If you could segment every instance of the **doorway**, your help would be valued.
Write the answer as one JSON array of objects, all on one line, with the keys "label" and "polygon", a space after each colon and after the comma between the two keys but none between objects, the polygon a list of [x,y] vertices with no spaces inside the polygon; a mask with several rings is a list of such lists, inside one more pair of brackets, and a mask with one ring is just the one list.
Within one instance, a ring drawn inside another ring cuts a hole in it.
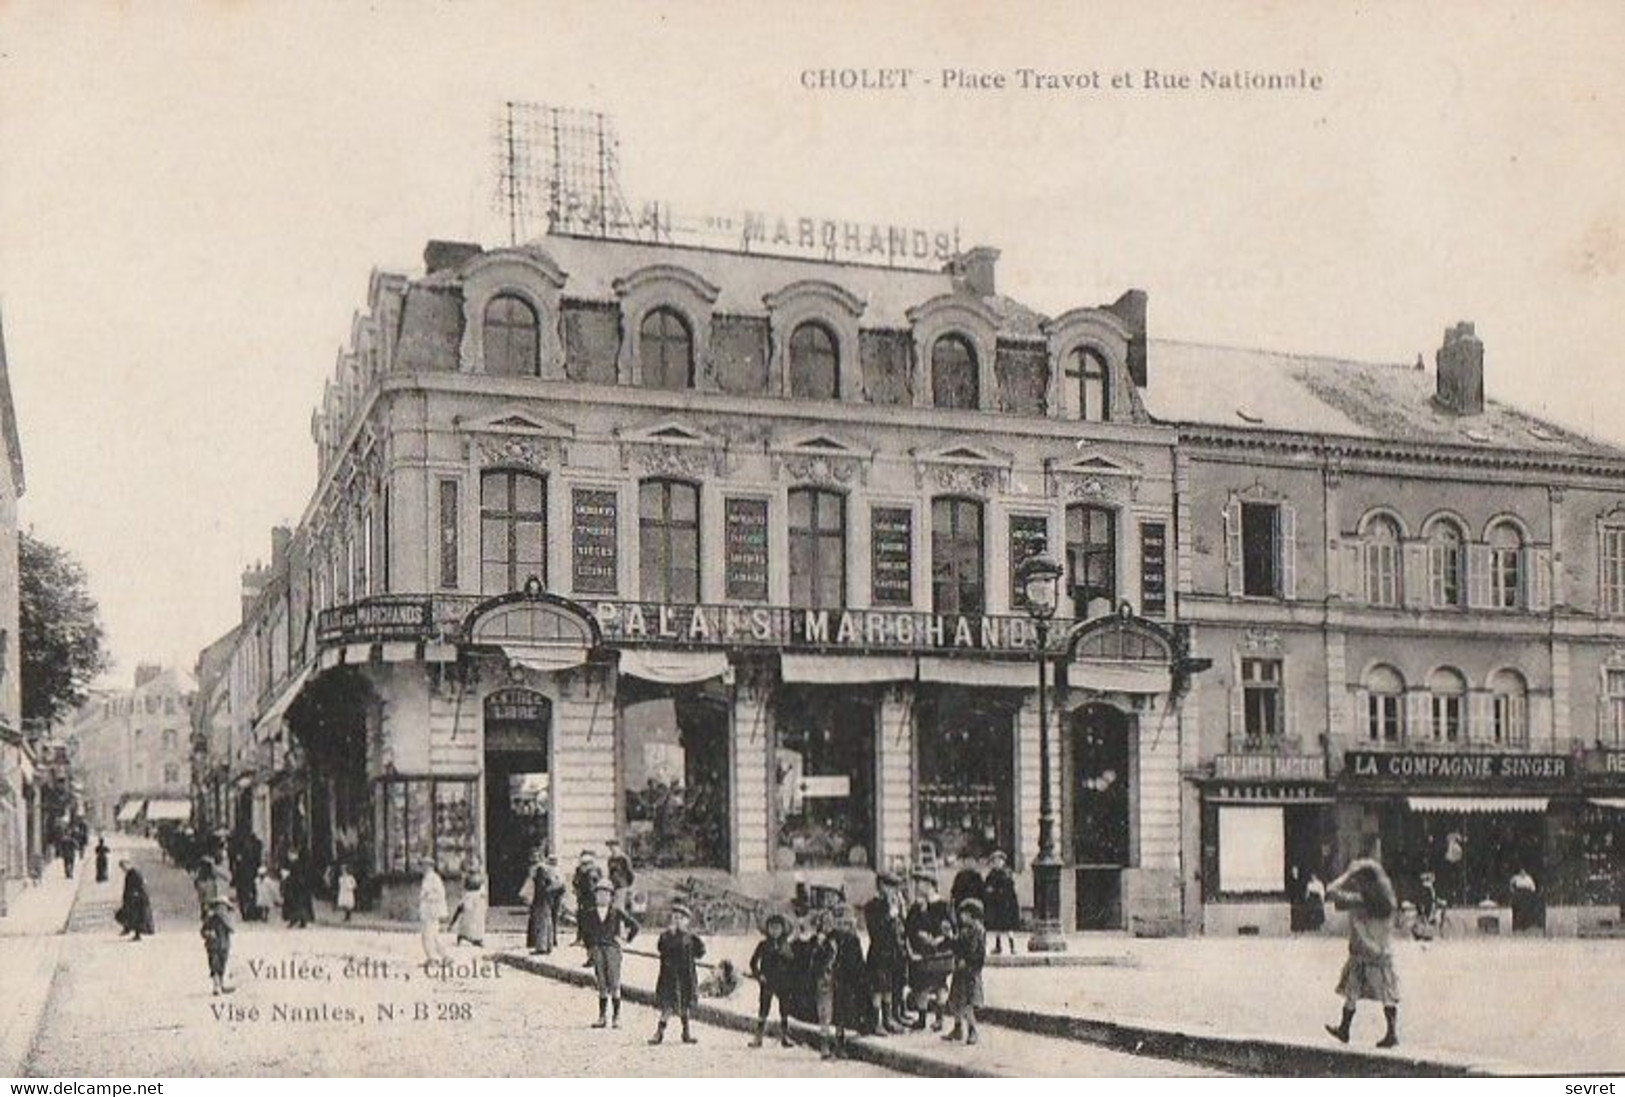
[{"label": "doorway", "polygon": [[1107,704],[1087,704],[1071,712],[1067,741],[1071,757],[1069,786],[1072,860],[1076,870],[1076,928],[1083,930],[1117,930],[1125,926],[1122,898],[1122,870],[1131,864],[1131,794],[1132,780],[1129,717]]},{"label": "doorway", "polygon": [[530,872],[534,854],[549,849],[552,795],[550,757],[551,705],[546,696],[527,689],[511,688],[494,691],[485,701],[484,802],[485,840],[489,898],[492,905],[519,904],[519,892]]}]

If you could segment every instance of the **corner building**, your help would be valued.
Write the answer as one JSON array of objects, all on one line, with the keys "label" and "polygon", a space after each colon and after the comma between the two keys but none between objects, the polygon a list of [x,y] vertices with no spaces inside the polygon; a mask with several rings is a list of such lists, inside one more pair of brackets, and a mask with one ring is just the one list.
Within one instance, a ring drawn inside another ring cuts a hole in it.
[{"label": "corner building", "polygon": [[1175,926],[1181,915],[1179,633],[1173,619],[1174,431],[1146,415],[1144,294],[1045,318],[995,291],[996,251],[974,248],[941,271],[913,271],[555,235],[518,249],[431,242],[422,275],[377,274],[312,426],[321,456],[318,490],[255,595],[232,665],[252,709],[253,771],[241,812],[277,851],[298,844],[323,864],[347,858],[386,911],[409,912],[422,857],[453,873],[483,865],[496,903],[513,900],[535,848],[573,854],[620,837],[652,889],[691,875],[759,894],[787,897],[796,881],[844,884],[859,897],[876,867],[981,863],[996,848],[1008,851],[1023,879],[1037,846],[1040,759],[1034,627],[1013,589],[1014,567],[1043,539],[1067,566],[1052,642],[1051,768],[1067,927]]}]

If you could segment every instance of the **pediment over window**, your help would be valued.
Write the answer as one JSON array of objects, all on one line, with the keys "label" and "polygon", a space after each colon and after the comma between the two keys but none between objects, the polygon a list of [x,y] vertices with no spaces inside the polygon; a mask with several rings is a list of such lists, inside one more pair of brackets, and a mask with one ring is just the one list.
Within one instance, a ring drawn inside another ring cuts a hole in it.
[{"label": "pediment over window", "polygon": [[617,295],[624,298],[650,291],[658,291],[659,287],[675,284],[699,297],[708,305],[714,304],[720,294],[720,288],[696,272],[675,264],[655,264],[641,268],[613,281],[612,288]]},{"label": "pediment over window", "polygon": [[993,465],[1008,468],[1014,459],[1011,453],[987,445],[966,443],[956,443],[931,449],[916,449],[911,452],[917,461],[928,463]]},{"label": "pediment over window", "polygon": [[815,429],[802,432],[770,446],[776,476],[784,477],[793,481],[841,485],[867,481],[867,472],[874,452],[828,430]]},{"label": "pediment over window", "polygon": [[1064,475],[1099,475],[1133,477],[1141,476],[1143,471],[1140,466],[1096,450],[1084,450],[1075,456],[1049,459],[1046,463],[1047,470],[1053,474]]},{"label": "pediment over window", "polygon": [[774,452],[820,454],[869,458],[873,453],[872,449],[859,445],[842,435],[824,429],[814,429],[787,436],[772,446]]},{"label": "pediment over window", "polygon": [[574,438],[574,427],[569,424],[541,415],[527,408],[519,406],[506,406],[488,415],[467,418],[459,417],[454,421],[459,429],[472,434],[499,434],[524,435],[560,439]]},{"label": "pediment over window", "polygon": [[776,311],[800,304],[828,305],[845,312],[854,318],[861,316],[866,307],[865,301],[845,288],[828,281],[816,279],[804,279],[792,283],[776,291],[764,295],[762,299],[765,306],[771,311]]},{"label": "pediment over window", "polygon": [[634,428],[622,428],[615,431],[617,439],[625,443],[655,445],[697,447],[724,446],[724,440],[695,426],[676,419],[669,419]]},{"label": "pediment over window", "polygon": [[927,450],[913,449],[917,485],[951,493],[985,496],[1009,490],[1013,454],[982,444],[956,443]]}]

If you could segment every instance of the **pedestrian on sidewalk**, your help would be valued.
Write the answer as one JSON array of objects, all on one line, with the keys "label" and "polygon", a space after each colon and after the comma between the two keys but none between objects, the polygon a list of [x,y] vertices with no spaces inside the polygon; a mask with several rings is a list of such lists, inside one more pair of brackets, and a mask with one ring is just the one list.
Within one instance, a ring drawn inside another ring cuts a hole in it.
[{"label": "pedestrian on sidewalk", "polygon": [[983,926],[983,903],[973,898],[964,901],[958,909],[958,926],[953,945],[954,966],[947,1004],[955,1017],[952,1030],[942,1038],[951,1041],[963,1038],[967,1045],[975,1045],[979,1040],[976,1024],[975,1009],[983,1004],[983,969],[986,957],[986,932]]},{"label": "pedestrian on sidewalk", "polygon": [[108,881],[109,875],[109,849],[102,834],[98,834],[95,850],[95,879],[97,883],[104,883]]},{"label": "pedestrian on sidewalk", "polygon": [[211,859],[204,857],[199,862],[193,881],[199,905],[200,916],[206,916],[212,901],[226,896],[226,881]]},{"label": "pedestrian on sidewalk", "polygon": [[447,918],[447,899],[444,884],[433,859],[425,858],[421,864],[422,879],[420,885],[418,905],[422,944],[427,962],[446,959],[448,955],[440,938],[441,922]]},{"label": "pedestrian on sidewalk", "polygon": [[955,874],[951,884],[949,897],[952,909],[957,910],[958,906],[964,899],[975,898],[985,903],[986,899],[984,878],[975,865],[967,864]]},{"label": "pedestrian on sidewalk", "polygon": [[[593,1028],[605,1028],[607,1023],[619,1028],[621,1001],[621,985],[622,941],[631,942],[636,936],[640,927],[625,910],[613,903],[614,887],[608,880],[599,880],[587,905],[578,912],[578,929],[587,948],[598,994],[599,1014]],[[613,1014],[608,1013],[612,1004]]]},{"label": "pedestrian on sidewalk", "polygon": [[313,898],[314,884],[306,862],[302,859],[298,848],[288,850],[282,876],[282,908],[285,924],[295,928],[306,928],[314,919]]},{"label": "pedestrian on sidewalk", "polygon": [[115,919],[122,928],[121,936],[132,935],[135,942],[139,942],[143,936],[155,933],[150,899],[141,872],[127,859],[120,859],[119,866],[124,875],[122,902],[115,915]]},{"label": "pedestrian on sidewalk", "polygon": [[204,942],[213,995],[229,994],[234,992],[235,988],[226,984],[225,980],[233,930],[230,917],[234,904],[223,892],[208,900],[204,908],[200,933]]},{"label": "pedestrian on sidewalk", "polygon": [[[811,984],[820,1038],[820,1058],[826,1060],[834,1058],[845,1049],[846,1037],[845,1018],[837,1012],[837,971],[839,959],[839,945],[834,935],[834,919],[831,911],[824,909],[816,912],[814,936],[808,954],[808,979]],[[835,1030],[833,1042],[831,1035],[832,1024]]]},{"label": "pedestrian on sidewalk", "polygon": [[903,917],[898,895],[902,880],[890,872],[880,872],[876,879],[877,893],[864,905],[864,921],[869,940],[867,963],[873,1010],[876,1014],[875,1035],[896,1034],[904,1030],[895,993],[899,970],[906,972],[907,955]]},{"label": "pedestrian on sidewalk", "polygon": [[[576,943],[589,947],[582,926],[583,914],[594,906],[596,889],[603,876],[602,870],[598,864],[594,850],[586,849],[581,852],[571,880],[572,895],[577,913],[577,928]],[[585,966],[592,967],[590,956]]]},{"label": "pedestrian on sidewalk", "polygon": [[471,870],[465,875],[463,895],[451,919],[451,926],[455,934],[455,944],[460,945],[466,942],[483,948],[487,919],[488,904],[484,889],[484,880],[479,872]]},{"label": "pedestrian on sidewalk", "polygon": [[254,893],[254,906],[251,920],[268,921],[272,912],[281,908],[282,902],[281,888],[277,879],[272,876],[267,868],[262,865],[257,870]]},{"label": "pedestrian on sidewalk", "polygon": [[607,850],[605,869],[607,877],[615,889],[614,900],[615,904],[629,911],[635,874],[630,856],[623,850],[618,839],[611,838],[606,842]]},{"label": "pedestrian on sidewalk", "polygon": [[833,910],[834,929],[830,936],[836,947],[834,1013],[839,1036],[845,1027],[860,1032],[867,1031],[873,1020],[867,967],[862,942],[856,931],[856,920],[852,909],[843,903]]},{"label": "pedestrian on sidewalk", "polygon": [[790,1046],[788,1031],[789,998],[794,989],[796,958],[788,937],[789,923],[782,914],[776,912],[769,915],[763,926],[763,937],[758,943],[749,960],[748,975],[758,982],[758,1014],[751,1047],[761,1047],[771,1008],[776,998],[780,1017],[780,1044]]},{"label": "pedestrian on sidewalk", "polygon": [[952,941],[955,933],[952,908],[938,894],[936,877],[928,871],[916,870],[913,874],[915,897],[905,918],[905,928],[909,953],[909,985],[917,1015],[914,1027],[920,1031],[926,1027],[928,1010],[935,1014],[931,1030],[940,1032],[943,1026],[944,1000],[953,965]]},{"label": "pedestrian on sidewalk", "polygon": [[1011,955],[1016,952],[1014,933],[1020,928],[1020,905],[1013,877],[1007,866],[1007,857],[1003,851],[995,850],[990,856],[990,866],[985,883],[985,895],[983,899],[986,913],[986,932],[993,936],[993,954],[1001,954],[1007,942]]},{"label": "pedestrian on sidewalk", "polygon": [[565,889],[565,885],[557,870],[557,859],[554,855],[537,856],[531,876],[521,890],[521,897],[528,905],[526,940],[532,954],[542,955],[549,954],[557,944],[557,921],[558,911]]},{"label": "pedestrian on sidewalk", "polygon": [[686,1044],[698,1043],[691,1031],[690,1014],[698,996],[697,960],[705,954],[705,947],[702,939],[688,929],[692,911],[679,901],[671,906],[672,925],[662,933],[657,942],[660,965],[656,987],[656,1003],[659,1013],[657,1028],[649,1043],[654,1046],[662,1043],[667,1025],[673,1013],[677,1014],[681,1023],[681,1041]]},{"label": "pedestrian on sidewalk", "polygon": [[1326,888],[1333,905],[1349,914],[1349,953],[1335,990],[1345,999],[1340,1024],[1325,1026],[1327,1032],[1341,1043],[1349,1043],[1351,1025],[1360,999],[1381,1002],[1388,1029],[1376,1047],[1391,1048],[1398,1044],[1397,1027],[1399,984],[1392,957],[1390,927],[1398,904],[1392,884],[1382,865],[1373,859],[1360,858]]},{"label": "pedestrian on sidewalk", "polygon": [[73,878],[75,862],[80,849],[71,834],[65,831],[56,841],[56,851],[63,864],[64,876],[69,879]]},{"label": "pedestrian on sidewalk", "polygon": [[336,885],[335,909],[341,912],[346,923],[350,922],[356,906],[357,882],[348,864],[340,864]]}]

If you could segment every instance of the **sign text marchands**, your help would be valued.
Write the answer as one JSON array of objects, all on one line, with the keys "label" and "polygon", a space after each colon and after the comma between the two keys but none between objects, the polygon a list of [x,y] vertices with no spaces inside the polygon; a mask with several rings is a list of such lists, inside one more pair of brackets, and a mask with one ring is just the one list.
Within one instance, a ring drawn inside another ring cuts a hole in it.
[{"label": "sign text marchands", "polygon": [[602,601],[584,603],[598,623],[604,643],[656,643],[675,646],[752,646],[821,649],[878,650],[952,650],[1020,653],[1033,651],[1036,636],[1030,619],[1024,616],[966,616],[886,609],[856,610]]}]

